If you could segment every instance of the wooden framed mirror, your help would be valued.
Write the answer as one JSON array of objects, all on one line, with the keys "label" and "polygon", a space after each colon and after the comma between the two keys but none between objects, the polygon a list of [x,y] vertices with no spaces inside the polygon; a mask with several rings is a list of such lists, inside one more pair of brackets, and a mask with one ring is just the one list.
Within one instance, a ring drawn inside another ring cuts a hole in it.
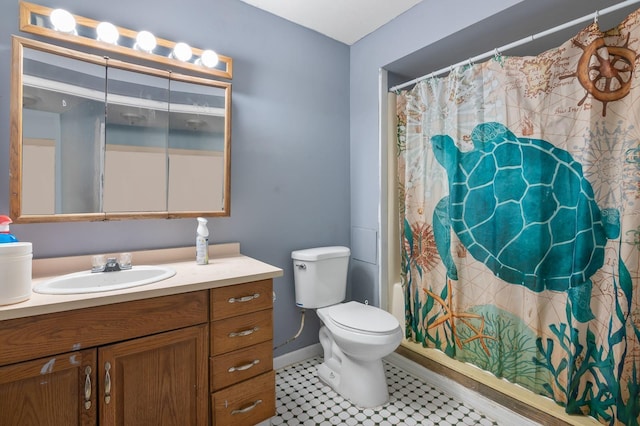
[{"label": "wooden framed mirror", "polygon": [[77,51],[13,36],[10,165],[10,214],[16,223],[151,218],[171,218],[205,216],[228,216],[230,212],[230,130],[231,84],[147,67]]}]

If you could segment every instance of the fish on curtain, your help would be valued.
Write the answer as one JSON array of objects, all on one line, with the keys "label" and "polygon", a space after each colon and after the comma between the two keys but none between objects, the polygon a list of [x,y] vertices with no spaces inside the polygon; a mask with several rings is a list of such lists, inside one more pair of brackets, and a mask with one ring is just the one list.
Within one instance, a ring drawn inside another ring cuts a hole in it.
[{"label": "fish on curtain", "polygon": [[455,69],[446,77],[428,79],[397,95],[399,199],[402,236],[402,275],[405,291],[407,338],[484,369],[565,405],[567,413],[591,415],[605,424],[640,424],[640,301],[640,80],[635,70],[640,49],[640,10],[613,29],[602,33],[595,22],[562,45],[536,56],[508,57]]}]

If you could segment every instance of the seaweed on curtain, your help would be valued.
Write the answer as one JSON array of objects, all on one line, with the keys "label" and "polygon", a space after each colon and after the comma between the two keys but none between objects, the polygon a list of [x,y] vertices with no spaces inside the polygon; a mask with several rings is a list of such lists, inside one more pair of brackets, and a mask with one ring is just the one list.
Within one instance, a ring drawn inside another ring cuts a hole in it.
[{"label": "seaweed on curtain", "polygon": [[[544,384],[545,395],[565,405],[567,413],[576,414],[587,413],[597,419],[606,421],[613,425],[616,420],[626,425],[638,425],[640,413],[640,392],[636,364],[632,364],[630,379],[624,380],[624,368],[627,360],[629,343],[626,331],[629,326],[633,329],[636,339],[640,342],[640,329],[630,318],[633,293],[632,278],[621,257],[618,262],[618,280],[613,280],[615,293],[622,292],[627,303],[623,306],[620,302],[620,298],[615,298],[615,319],[612,315],[609,321],[607,347],[597,344],[595,334],[588,327],[584,337],[577,328],[569,326],[572,321],[571,311],[567,306],[566,315],[567,323],[555,324],[550,325],[550,330],[556,338],[565,354],[557,365],[552,362],[555,349],[554,339],[548,338],[545,345],[542,338],[537,339],[536,344],[539,351],[543,356],[544,361],[534,358],[534,363],[548,370],[554,378],[554,385]],[[567,376],[566,387],[560,379],[563,376]],[[627,387],[628,397],[624,397],[624,387]],[[620,350],[621,355],[616,359],[616,350]],[[565,398],[557,398],[557,391]]]}]

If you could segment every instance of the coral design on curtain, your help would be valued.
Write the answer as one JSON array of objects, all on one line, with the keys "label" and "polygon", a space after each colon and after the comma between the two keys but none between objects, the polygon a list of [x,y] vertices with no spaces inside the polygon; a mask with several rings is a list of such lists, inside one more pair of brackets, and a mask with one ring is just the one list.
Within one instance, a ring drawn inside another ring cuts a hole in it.
[{"label": "coral design on curtain", "polygon": [[506,57],[453,70],[447,77],[425,79],[409,91],[400,92],[397,97],[402,267],[406,306],[407,338],[477,366],[555,400],[570,413],[590,415],[607,424],[638,425],[640,413],[640,289],[640,79],[636,70],[640,48],[640,10],[615,28],[604,33],[593,23],[563,45],[534,57]]}]

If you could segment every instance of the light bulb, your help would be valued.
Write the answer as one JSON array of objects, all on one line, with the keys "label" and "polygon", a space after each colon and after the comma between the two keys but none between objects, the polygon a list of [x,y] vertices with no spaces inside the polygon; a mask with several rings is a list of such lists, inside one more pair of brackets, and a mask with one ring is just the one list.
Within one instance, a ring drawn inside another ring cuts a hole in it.
[{"label": "light bulb", "polygon": [[203,51],[200,57],[196,62],[196,64],[201,65],[207,68],[214,68],[217,64],[219,60],[218,55],[212,50],[207,49]]},{"label": "light bulb", "polygon": [[76,24],[75,19],[71,13],[63,9],[56,9],[51,12],[50,19],[52,24],[55,30],[65,33],[74,33]]},{"label": "light bulb", "polygon": [[119,33],[115,25],[111,23],[107,22],[102,22],[96,27],[97,36],[97,40],[112,44],[116,45],[119,37]]},{"label": "light bulb", "polygon": [[157,42],[155,37],[151,32],[147,31],[140,31],[136,37],[136,42],[133,49],[141,50],[148,53],[151,53],[157,45]]},{"label": "light bulb", "polygon": [[192,54],[192,50],[190,46],[183,42],[179,42],[174,46],[172,54],[173,57],[183,62],[187,62],[191,58]]}]

